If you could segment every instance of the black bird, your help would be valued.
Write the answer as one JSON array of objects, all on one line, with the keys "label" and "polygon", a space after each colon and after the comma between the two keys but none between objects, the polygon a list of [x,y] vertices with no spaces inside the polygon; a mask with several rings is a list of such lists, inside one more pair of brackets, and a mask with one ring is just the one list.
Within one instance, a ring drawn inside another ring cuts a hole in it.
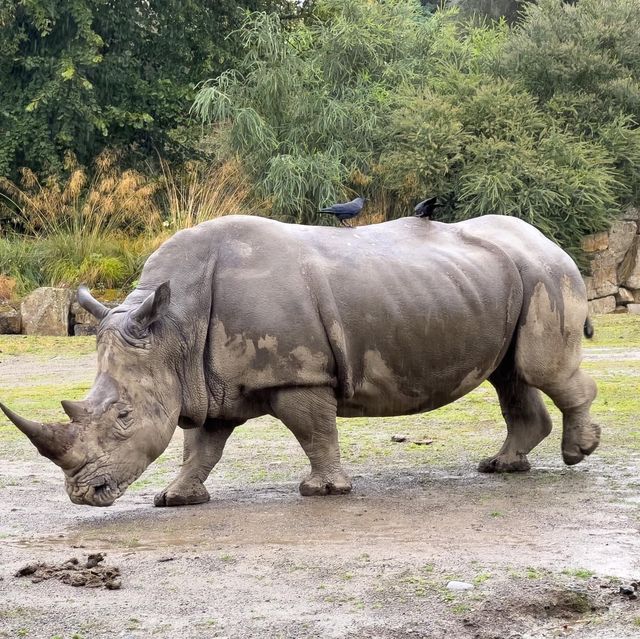
[{"label": "black bird", "polygon": [[361,211],[364,205],[365,199],[366,198],[358,197],[349,202],[336,204],[319,210],[320,212],[333,215],[338,218],[343,226],[351,226],[345,223],[345,220],[355,218]]},{"label": "black bird", "polygon": [[430,218],[433,214],[436,208],[444,206],[437,202],[437,197],[432,197],[422,201],[416,205],[414,209],[416,217],[426,218]]}]

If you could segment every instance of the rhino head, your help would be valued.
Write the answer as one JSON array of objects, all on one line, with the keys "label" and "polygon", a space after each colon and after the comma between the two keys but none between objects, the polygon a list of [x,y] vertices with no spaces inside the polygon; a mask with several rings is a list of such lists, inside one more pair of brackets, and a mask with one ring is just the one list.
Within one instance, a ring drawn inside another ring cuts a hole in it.
[{"label": "rhino head", "polygon": [[170,365],[172,356],[162,338],[163,319],[171,301],[169,283],[164,283],[151,293],[136,291],[129,296],[124,304],[114,309],[109,309],[93,298],[85,287],[78,290],[78,303],[100,321],[97,342],[97,375],[88,396],[83,401],[62,401],[62,406],[71,423],[44,424],[26,419],[0,404],[5,414],[32,442],[40,453],[61,467],[65,475],[66,490],[72,502],[97,506],[110,506],[125,490],[166,448],[177,425],[181,403],[180,384],[174,367]]}]

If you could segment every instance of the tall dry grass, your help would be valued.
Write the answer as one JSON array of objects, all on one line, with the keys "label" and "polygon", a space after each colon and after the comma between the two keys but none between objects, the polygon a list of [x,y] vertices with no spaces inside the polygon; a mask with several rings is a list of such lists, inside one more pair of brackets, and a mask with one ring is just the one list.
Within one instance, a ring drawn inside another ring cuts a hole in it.
[{"label": "tall dry grass", "polygon": [[13,206],[19,222],[27,233],[36,236],[63,234],[84,238],[97,238],[116,233],[138,232],[158,224],[160,220],[160,211],[154,196],[158,188],[157,182],[134,170],[119,170],[118,165],[118,154],[112,151],[105,151],[96,158],[91,174],[70,156],[67,160],[68,177],[64,179],[48,178],[43,183],[31,169],[22,169],[19,183],[14,183],[5,178],[0,178],[0,192]]},{"label": "tall dry grass", "polygon": [[227,215],[241,213],[245,214],[250,213],[252,208],[251,185],[245,173],[237,161],[229,161],[220,165],[213,166],[198,162],[190,162],[177,169],[171,167],[165,160],[161,159],[160,164],[162,172],[161,193],[165,218],[165,226],[173,231],[191,227],[208,220]]},{"label": "tall dry grass", "polygon": [[161,175],[155,178],[133,170],[120,170],[116,153],[106,152],[98,157],[91,172],[69,160],[67,178],[41,180],[31,171],[23,170],[18,184],[0,178],[0,198],[8,207],[24,234],[0,237],[0,274],[15,279],[20,295],[42,285],[75,286],[82,282],[92,287],[131,289],[146,258],[173,232],[228,214],[249,212],[251,208],[250,185],[238,163],[230,162],[217,166],[194,163],[175,168],[161,158]]}]

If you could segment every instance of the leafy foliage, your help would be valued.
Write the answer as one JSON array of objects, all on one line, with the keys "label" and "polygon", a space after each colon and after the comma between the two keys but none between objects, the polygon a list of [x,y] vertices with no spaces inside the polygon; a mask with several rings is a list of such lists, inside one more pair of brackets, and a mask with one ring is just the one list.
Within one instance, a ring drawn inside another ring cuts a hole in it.
[{"label": "leafy foliage", "polygon": [[[528,9],[525,22],[512,33],[504,23],[467,24],[451,9],[429,14],[416,1],[320,0],[315,7],[316,21],[285,28],[274,14],[252,13],[244,28],[245,54],[239,67],[201,85],[193,111],[222,135],[223,155],[238,156],[254,180],[260,196],[271,201],[276,215],[301,222],[330,223],[314,213],[323,204],[364,192],[387,217],[408,214],[416,202],[430,195],[439,195],[449,204],[439,215],[447,221],[491,213],[514,215],[528,220],[571,250],[578,245],[581,235],[605,228],[617,206],[634,193],[640,159],[637,145],[639,133],[629,108],[634,78],[620,64],[634,65],[637,42],[621,24],[629,17],[631,4],[640,10],[640,0],[614,0],[610,16],[595,19],[596,13],[607,14],[603,0],[584,0],[584,21],[569,20],[580,9],[555,0],[546,0]],[[576,114],[578,109],[594,110],[583,98],[589,87],[608,92],[608,107],[600,100],[596,121]],[[593,52],[575,63],[575,79],[570,78],[572,56],[564,51],[562,42],[572,42],[568,49],[582,47]],[[545,69],[558,68],[557,84],[543,85]],[[603,53],[594,33],[612,37]],[[596,83],[584,77],[590,64],[595,65]],[[544,49],[547,61],[533,64],[530,59]],[[600,88],[606,75],[613,81],[611,90]],[[627,95],[626,110],[620,108],[622,94]]]},{"label": "leafy foliage", "polygon": [[275,6],[266,0],[164,0],[113,2],[102,0],[1,0],[0,6],[0,130],[7,133],[0,138],[0,175],[15,177],[17,167],[27,167],[39,173],[61,172],[65,154],[70,151],[83,163],[90,163],[104,147],[136,145],[146,152],[153,146],[174,150],[188,139],[188,109],[194,95],[194,84],[203,77],[218,73],[231,64],[238,44],[238,36],[227,37],[242,23],[244,8],[257,9]]},{"label": "leafy foliage", "polygon": [[50,179],[42,184],[31,170],[24,169],[19,184],[0,177],[0,190],[6,194],[0,205],[12,219],[14,228],[23,234],[12,233],[0,238],[0,284],[2,274],[16,280],[18,293],[23,294],[39,285],[73,286],[83,282],[94,287],[127,289],[135,280],[147,256],[173,232],[222,215],[250,211],[251,204],[246,177],[234,162],[213,167],[194,162],[177,169],[161,158],[162,177],[153,179],[131,169],[122,170],[118,166],[118,156],[111,152],[102,152],[90,172],[68,158],[67,164],[69,175],[68,179]]},{"label": "leafy foliage", "polygon": [[582,0],[574,6],[565,4],[558,0],[542,0],[526,6],[525,19],[505,44],[505,51],[496,64],[496,71],[517,81],[536,97],[541,107],[561,125],[578,136],[596,141],[607,150],[622,178],[618,188],[626,198],[636,198],[640,193],[640,130],[636,127],[640,121],[640,4],[637,0]]}]

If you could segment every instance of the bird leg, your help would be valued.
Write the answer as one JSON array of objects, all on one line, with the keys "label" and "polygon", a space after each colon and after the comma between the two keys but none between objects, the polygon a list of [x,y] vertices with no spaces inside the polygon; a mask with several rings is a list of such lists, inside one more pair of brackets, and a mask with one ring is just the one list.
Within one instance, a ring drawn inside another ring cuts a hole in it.
[{"label": "bird leg", "polygon": [[341,225],[346,226],[344,227],[352,228],[350,224],[346,223],[346,221],[342,219],[340,221]]}]

